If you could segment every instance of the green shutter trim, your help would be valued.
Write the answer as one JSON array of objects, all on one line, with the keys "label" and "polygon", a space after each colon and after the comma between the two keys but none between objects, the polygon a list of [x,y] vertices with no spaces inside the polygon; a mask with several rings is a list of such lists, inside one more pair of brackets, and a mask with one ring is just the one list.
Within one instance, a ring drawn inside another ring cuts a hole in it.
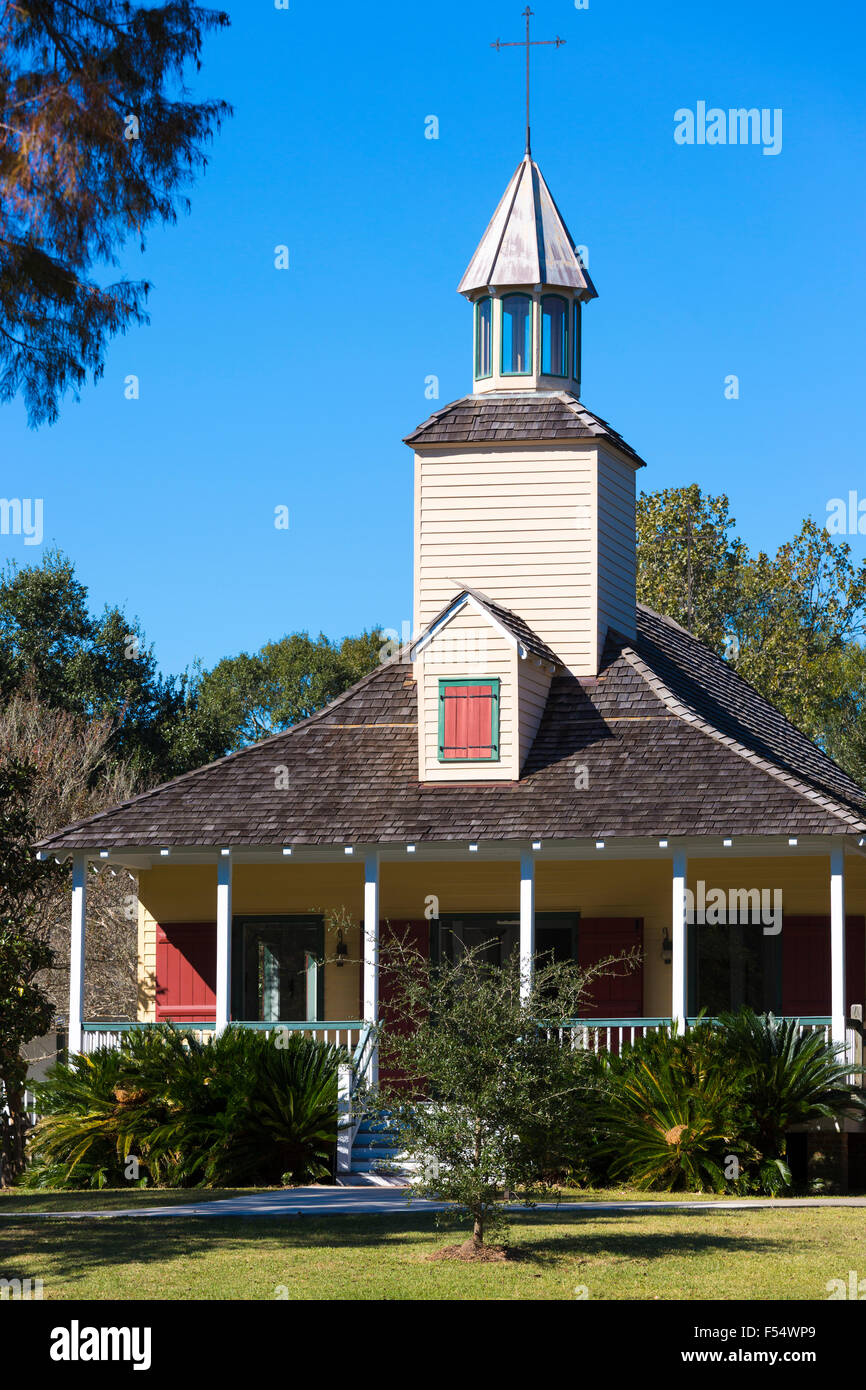
[{"label": "green shutter trim", "polygon": [[[499,723],[500,691],[501,682],[499,678],[440,678],[438,685],[439,694],[438,717],[438,762],[443,763],[457,763],[461,765],[486,764],[500,759]],[[490,757],[474,759],[462,758],[449,758],[445,756],[445,687],[489,685],[491,689],[491,740],[492,748]]]}]

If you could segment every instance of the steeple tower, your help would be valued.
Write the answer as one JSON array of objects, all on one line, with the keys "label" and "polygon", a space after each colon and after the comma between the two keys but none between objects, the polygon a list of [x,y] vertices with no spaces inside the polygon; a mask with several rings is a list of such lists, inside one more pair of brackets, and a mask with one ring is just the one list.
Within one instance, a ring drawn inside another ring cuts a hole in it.
[{"label": "steeple tower", "polygon": [[598,295],[572,237],[539,168],[528,150],[513,176],[457,289],[474,305],[474,395],[495,392],[568,391],[581,395],[581,305]]},{"label": "steeple tower", "polygon": [[[447,626],[467,622],[468,595],[500,607],[526,626],[563,669],[582,679],[598,676],[608,631],[632,638],[636,620],[635,474],[644,462],[616,431],[580,402],[580,318],[583,307],[597,292],[539,167],[527,152],[514,174],[458,287],[475,308],[474,388],[472,394],[441,408],[406,439],[416,453],[414,633],[423,634],[454,603],[463,606]],[[432,654],[421,654],[415,670],[430,682]],[[504,753],[490,776],[513,775]],[[508,714],[509,684],[502,676],[502,721]],[[469,661],[456,679],[479,674]],[[524,747],[528,733],[518,717]]]}]

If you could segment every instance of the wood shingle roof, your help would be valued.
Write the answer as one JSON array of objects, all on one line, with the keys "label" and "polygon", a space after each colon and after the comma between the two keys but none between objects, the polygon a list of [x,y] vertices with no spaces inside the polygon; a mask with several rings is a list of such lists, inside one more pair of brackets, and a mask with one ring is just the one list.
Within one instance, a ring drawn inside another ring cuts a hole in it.
[{"label": "wood shingle roof", "polygon": [[479,443],[535,443],[548,441],[591,440],[606,442],[617,449],[639,467],[645,466],[644,461],[611,425],[591,412],[569,391],[545,392],[511,392],[464,397],[447,405],[432,415],[404,440],[407,445],[445,447],[452,444]]},{"label": "wood shingle roof", "polygon": [[630,836],[837,834],[866,832],[866,793],[721,660],[671,621],[639,607],[636,642],[609,633],[599,678],[582,682],[567,674],[554,677],[541,723],[519,782],[421,785],[418,780],[417,701],[415,685],[405,653],[372,673],[318,714],[282,734],[242,750],[48,837],[40,847],[55,850],[179,846],[262,846],[537,838],[560,839]]}]

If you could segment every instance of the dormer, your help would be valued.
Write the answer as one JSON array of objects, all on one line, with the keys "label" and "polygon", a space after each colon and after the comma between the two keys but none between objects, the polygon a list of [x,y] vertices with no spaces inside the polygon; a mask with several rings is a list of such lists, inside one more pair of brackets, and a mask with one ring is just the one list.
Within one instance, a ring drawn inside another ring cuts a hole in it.
[{"label": "dormer", "polygon": [[519,616],[497,604],[485,594],[454,582],[455,596],[412,644],[419,703],[419,777],[422,782],[487,781],[517,780],[537,732],[553,675],[562,667],[556,656]]},{"label": "dormer", "polygon": [[572,237],[538,167],[527,153],[511,180],[458,287],[474,307],[473,393],[478,394],[515,390],[569,390],[579,397],[581,376],[581,305],[597,294]]}]

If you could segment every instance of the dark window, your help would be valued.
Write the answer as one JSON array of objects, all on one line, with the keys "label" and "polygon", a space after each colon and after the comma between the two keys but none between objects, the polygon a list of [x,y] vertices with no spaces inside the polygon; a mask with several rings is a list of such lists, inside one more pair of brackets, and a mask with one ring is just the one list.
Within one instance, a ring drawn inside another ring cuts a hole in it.
[{"label": "dark window", "polygon": [[[482,948],[482,959],[492,964],[502,965],[511,953],[519,948],[519,914],[497,914],[446,914],[432,923],[431,940],[431,957],[435,962],[443,957],[455,961],[465,949]],[[536,913],[536,955],[545,955],[550,963],[577,959],[578,914]]]},{"label": "dark window", "polygon": [[532,369],[532,300],[527,295],[509,295],[502,299],[502,373],[506,375],[530,374]]},{"label": "dark window", "polygon": [[558,296],[545,296],[541,301],[542,315],[542,373],[560,377],[569,377],[568,304],[566,300]]},{"label": "dark window", "polygon": [[476,379],[488,378],[492,373],[492,301],[489,297],[478,302],[476,306],[476,336],[475,375]]},{"label": "dark window", "polygon": [[694,1016],[703,1011],[710,1017],[747,1006],[758,1012],[781,1012],[781,963],[780,936],[765,935],[759,923],[734,922],[723,925],[697,923],[689,925],[690,987],[689,1015]]},{"label": "dark window", "polygon": [[233,926],[233,1019],[245,1021],[280,1022],[314,1020],[323,1016],[324,952],[324,929],[322,919],[317,917],[273,916],[235,919]]}]

